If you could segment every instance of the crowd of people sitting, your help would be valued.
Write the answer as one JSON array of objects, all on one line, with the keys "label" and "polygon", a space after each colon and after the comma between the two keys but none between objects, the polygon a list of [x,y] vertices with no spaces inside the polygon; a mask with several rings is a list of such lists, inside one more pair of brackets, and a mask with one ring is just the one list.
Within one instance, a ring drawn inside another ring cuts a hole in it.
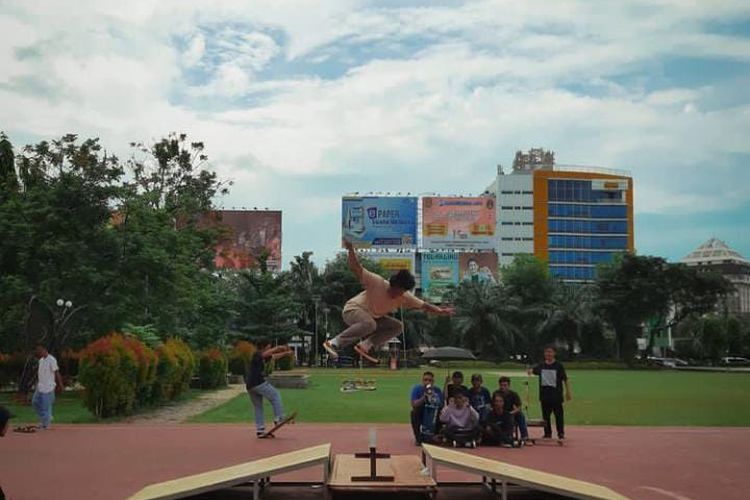
[{"label": "crowd of people sitting", "polygon": [[[479,444],[507,447],[520,447],[530,443],[527,424],[519,394],[511,389],[511,378],[502,375],[498,381],[498,388],[492,394],[484,387],[482,374],[471,375],[471,388],[465,386],[462,372],[457,371],[447,378],[442,390],[435,386],[434,372],[427,371],[422,374],[422,382],[413,387],[411,395],[411,422],[416,443],[447,444],[458,446],[475,447]],[[558,440],[564,439],[563,402],[563,383],[565,387],[565,400],[571,400],[571,392],[565,369],[555,358],[554,347],[546,347],[545,360],[528,371],[539,376],[539,387],[544,425],[544,438],[551,438],[550,414],[554,413]]]}]

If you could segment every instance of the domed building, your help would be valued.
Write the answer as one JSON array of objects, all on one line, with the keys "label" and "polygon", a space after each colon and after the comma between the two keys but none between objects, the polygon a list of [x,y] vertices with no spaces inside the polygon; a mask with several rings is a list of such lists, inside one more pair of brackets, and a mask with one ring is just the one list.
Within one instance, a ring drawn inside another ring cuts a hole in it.
[{"label": "domed building", "polygon": [[735,288],[735,292],[727,298],[727,309],[730,314],[737,314],[750,315],[750,262],[738,252],[732,249],[724,242],[716,238],[712,238],[679,261],[689,266],[720,272]]}]

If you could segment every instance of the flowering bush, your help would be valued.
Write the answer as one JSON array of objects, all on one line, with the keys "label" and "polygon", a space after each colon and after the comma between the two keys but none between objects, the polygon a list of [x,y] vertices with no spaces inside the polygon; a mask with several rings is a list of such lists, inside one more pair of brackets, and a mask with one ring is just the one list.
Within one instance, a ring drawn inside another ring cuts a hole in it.
[{"label": "flowering bush", "polygon": [[230,352],[229,357],[229,370],[231,374],[244,376],[246,374],[253,356],[257,349],[255,345],[246,341],[238,341]]},{"label": "flowering bush", "polygon": [[[103,418],[131,413],[136,405],[140,374],[143,368],[140,364],[142,357],[135,351],[133,342],[128,342],[121,334],[112,334],[94,341],[81,352],[80,359],[80,372],[79,377],[85,388],[84,403],[92,413]],[[139,343],[143,349],[148,349]]]},{"label": "flowering bush", "polygon": [[201,387],[205,389],[211,389],[225,386],[228,366],[227,358],[220,349],[214,347],[203,352],[200,357],[198,373],[200,381]]},{"label": "flowering bush", "polygon": [[158,362],[156,373],[156,381],[154,385],[152,396],[154,401],[174,400],[189,387],[190,381],[195,370],[195,359],[191,349],[182,341],[171,337],[157,349]]}]

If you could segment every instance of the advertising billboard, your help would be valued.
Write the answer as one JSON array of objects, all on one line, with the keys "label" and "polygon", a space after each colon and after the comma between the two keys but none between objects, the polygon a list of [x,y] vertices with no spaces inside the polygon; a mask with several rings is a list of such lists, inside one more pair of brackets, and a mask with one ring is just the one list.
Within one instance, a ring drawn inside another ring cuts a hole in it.
[{"label": "advertising billboard", "polygon": [[435,249],[495,249],[496,214],[495,207],[495,199],[490,197],[424,197],[422,209],[422,239],[424,248]]},{"label": "advertising billboard", "polygon": [[498,254],[494,252],[481,252],[471,253],[467,252],[459,254],[459,278],[461,282],[488,283],[497,283],[498,267]]},{"label": "advertising billboard", "polygon": [[217,268],[234,269],[241,269],[258,266],[257,259],[264,251],[268,252],[267,268],[272,271],[280,271],[282,262],[281,250],[282,236],[282,211],[219,210],[211,213],[210,218],[210,223],[222,227],[224,231],[224,239],[217,245],[214,261]]},{"label": "advertising billboard", "polygon": [[415,253],[377,252],[361,253],[360,256],[378,262],[382,267],[386,271],[390,274],[394,274],[400,270],[404,269],[415,275]]},{"label": "advertising billboard", "polygon": [[355,247],[364,248],[415,248],[417,238],[417,197],[407,197],[347,196],[342,198],[342,239],[351,241]]},{"label": "advertising billboard", "polygon": [[454,252],[431,252],[421,254],[421,272],[422,294],[424,299],[438,303],[442,302],[447,291],[458,284],[459,276],[459,254]]}]

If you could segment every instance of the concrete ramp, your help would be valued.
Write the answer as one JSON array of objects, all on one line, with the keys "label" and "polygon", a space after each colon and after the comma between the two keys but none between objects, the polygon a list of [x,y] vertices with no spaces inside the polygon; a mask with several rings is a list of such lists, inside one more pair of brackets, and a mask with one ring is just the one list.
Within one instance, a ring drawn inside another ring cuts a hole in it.
[{"label": "concrete ramp", "polygon": [[479,475],[488,486],[495,490],[497,483],[500,483],[502,499],[507,499],[507,484],[511,483],[534,490],[543,491],[577,499],[616,500],[623,500],[627,498],[606,487],[599,485],[501,462],[445,448],[423,444],[424,457],[435,479],[438,465]]},{"label": "concrete ramp", "polygon": [[317,446],[272,456],[241,464],[151,485],[146,487],[130,497],[130,500],[176,499],[227,488],[251,482],[253,483],[254,500],[258,500],[260,496],[260,488],[269,481],[271,476],[317,465],[323,465],[323,471],[322,484],[327,483],[330,473],[331,445],[329,443]]}]

